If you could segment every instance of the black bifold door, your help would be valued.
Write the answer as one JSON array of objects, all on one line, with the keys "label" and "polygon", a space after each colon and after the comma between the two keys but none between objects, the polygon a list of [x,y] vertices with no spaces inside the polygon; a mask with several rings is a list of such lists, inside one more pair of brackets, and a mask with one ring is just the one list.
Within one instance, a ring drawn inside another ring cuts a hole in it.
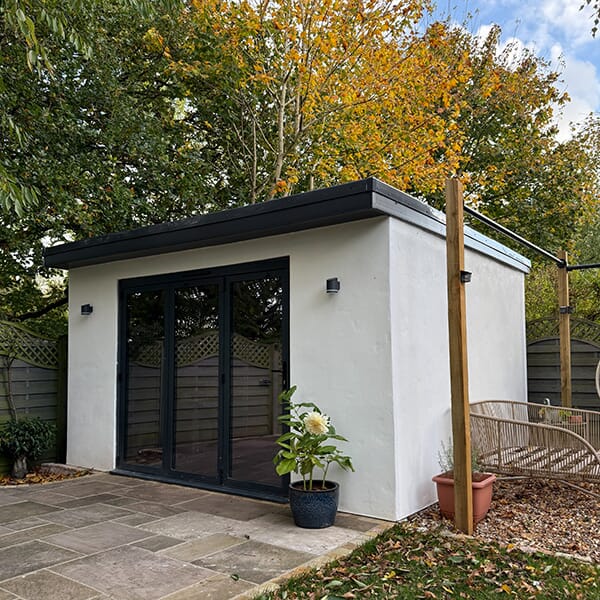
[{"label": "black bifold door", "polygon": [[281,413],[278,397],[287,384],[288,354],[288,259],[279,260],[172,275],[125,280],[120,283],[119,409],[117,469],[163,480],[183,482],[213,489],[223,489],[266,498],[286,497],[287,480],[276,475],[272,460],[278,448],[275,441],[281,432],[278,417]]}]

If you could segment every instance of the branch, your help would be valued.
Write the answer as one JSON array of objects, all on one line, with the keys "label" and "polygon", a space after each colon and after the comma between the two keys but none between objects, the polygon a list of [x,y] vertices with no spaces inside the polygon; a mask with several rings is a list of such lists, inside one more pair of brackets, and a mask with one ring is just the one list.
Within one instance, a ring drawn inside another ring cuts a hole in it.
[{"label": "branch", "polygon": [[40,317],[46,314],[52,310],[68,303],[68,299],[66,295],[36,311],[31,311],[15,317],[11,320],[18,322],[22,322],[31,319]]}]

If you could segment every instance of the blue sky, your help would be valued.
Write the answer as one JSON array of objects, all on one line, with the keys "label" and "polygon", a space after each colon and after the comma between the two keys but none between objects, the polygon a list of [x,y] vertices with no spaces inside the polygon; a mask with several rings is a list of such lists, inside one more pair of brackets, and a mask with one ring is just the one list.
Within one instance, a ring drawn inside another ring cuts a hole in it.
[{"label": "blue sky", "polygon": [[571,100],[559,122],[560,131],[559,138],[568,138],[569,122],[581,122],[591,111],[600,114],[600,33],[593,39],[591,32],[593,22],[591,9],[579,10],[583,0],[463,0],[437,0],[437,14],[443,17],[450,14],[454,21],[462,24],[469,15],[468,29],[473,33],[485,34],[493,23],[500,25],[503,33],[502,44],[514,43],[523,45],[549,61],[553,69],[562,73],[559,89],[567,91]]}]

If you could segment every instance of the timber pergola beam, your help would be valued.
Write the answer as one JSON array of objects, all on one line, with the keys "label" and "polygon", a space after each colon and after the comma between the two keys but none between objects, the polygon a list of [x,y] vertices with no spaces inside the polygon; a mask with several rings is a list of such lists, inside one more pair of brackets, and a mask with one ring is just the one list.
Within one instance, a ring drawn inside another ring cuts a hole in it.
[{"label": "timber pergola beam", "polygon": [[600,268],[600,263],[577,265],[568,265],[567,253],[561,250],[555,255],[524,238],[486,216],[464,205],[462,183],[457,179],[447,179],[446,184],[446,232],[449,340],[454,473],[455,527],[468,534],[473,534],[470,411],[468,385],[465,283],[470,280],[470,274],[464,270],[464,212],[486,225],[556,264],[558,268],[558,286],[560,326],[561,390],[561,404],[569,408],[572,404],[570,340],[570,317],[568,272],[576,270]]}]

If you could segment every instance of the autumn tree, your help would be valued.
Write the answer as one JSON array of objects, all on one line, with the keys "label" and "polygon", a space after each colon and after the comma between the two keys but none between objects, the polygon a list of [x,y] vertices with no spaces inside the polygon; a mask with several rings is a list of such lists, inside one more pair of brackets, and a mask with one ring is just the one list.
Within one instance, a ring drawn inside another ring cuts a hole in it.
[{"label": "autumn tree", "polygon": [[[409,184],[426,191],[443,179],[443,174],[456,167],[458,146],[447,144],[453,111],[451,90],[460,84],[460,77],[450,78],[432,50],[440,34],[435,28],[422,37],[417,26],[425,4],[414,0],[401,2],[345,0],[310,1],[288,0],[281,2],[195,2],[189,17],[189,33],[182,47],[169,46],[173,69],[187,88],[187,119],[195,125],[198,141],[215,160],[214,185],[235,203],[252,202],[375,174],[404,188]],[[157,42],[168,43],[158,32]]]}]

